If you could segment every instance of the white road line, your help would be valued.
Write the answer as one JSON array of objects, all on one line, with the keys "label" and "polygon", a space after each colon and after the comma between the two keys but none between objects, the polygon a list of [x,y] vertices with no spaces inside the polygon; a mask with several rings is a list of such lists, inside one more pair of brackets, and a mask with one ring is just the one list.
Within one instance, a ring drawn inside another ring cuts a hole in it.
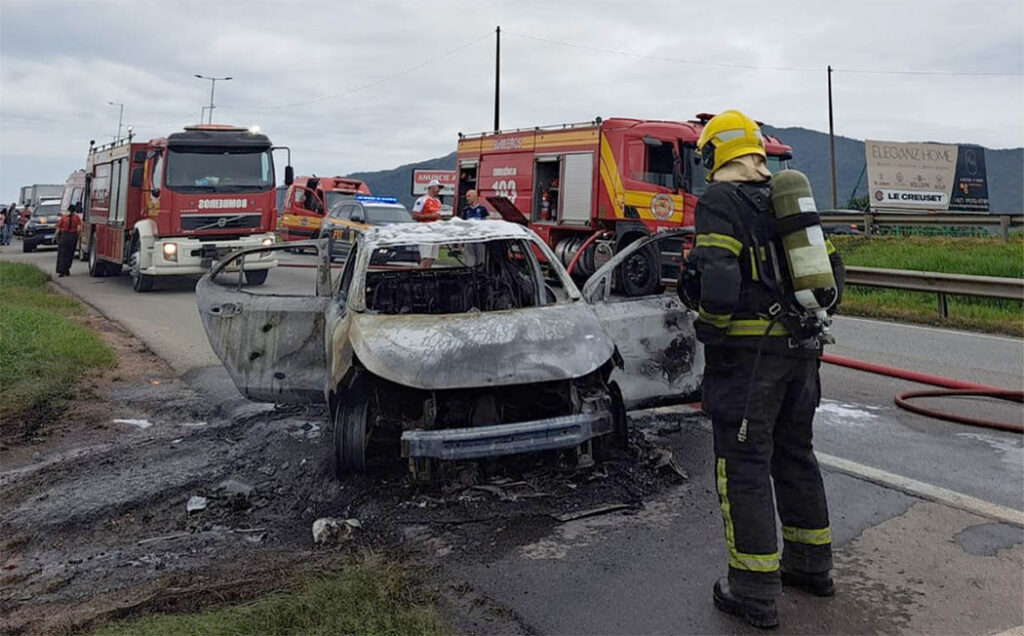
[{"label": "white road line", "polygon": [[816,452],[819,463],[829,468],[875,483],[985,517],[1024,527],[1024,512],[989,502],[957,492],[936,486],[821,452]]},{"label": "white road line", "polygon": [[[815,454],[821,465],[846,474],[912,495],[940,503],[981,516],[1024,527],[1024,512],[903,476],[822,452],[816,450]],[[660,415],[677,415],[688,412],[692,413],[693,409],[686,406],[666,406],[629,412],[633,415],[643,414]],[[696,425],[707,431],[711,430],[710,420],[703,420]]]},{"label": "white road line", "polygon": [[1022,340],[1017,338],[966,331],[920,325],[900,323],[874,319],[849,316],[836,316],[835,319],[841,321],[848,321],[865,322],[879,325],[901,327],[903,328],[937,332],[960,336],[964,336],[1012,342],[1016,344],[1021,344]]}]

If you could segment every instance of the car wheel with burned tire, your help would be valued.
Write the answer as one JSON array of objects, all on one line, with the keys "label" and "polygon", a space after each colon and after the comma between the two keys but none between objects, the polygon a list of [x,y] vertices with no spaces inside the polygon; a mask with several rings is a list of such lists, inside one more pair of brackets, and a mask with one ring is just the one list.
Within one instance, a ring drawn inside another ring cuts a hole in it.
[{"label": "car wheel with burned tire", "polygon": [[366,372],[356,369],[333,413],[333,449],[335,472],[339,478],[351,473],[363,473],[366,469],[367,444],[373,420],[374,406],[373,382]]}]

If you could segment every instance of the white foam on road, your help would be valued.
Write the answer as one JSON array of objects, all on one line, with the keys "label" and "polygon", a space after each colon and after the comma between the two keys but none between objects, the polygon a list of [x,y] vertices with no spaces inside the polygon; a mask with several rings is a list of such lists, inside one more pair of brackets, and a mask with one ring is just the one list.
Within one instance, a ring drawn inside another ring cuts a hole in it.
[{"label": "white foam on road", "polygon": [[142,419],[114,419],[112,422],[122,424],[128,424],[139,428],[144,429],[148,428],[152,426],[152,422]]},{"label": "white foam on road", "polygon": [[994,435],[981,433],[958,433],[957,437],[973,440],[986,444],[991,448],[1000,454],[1000,460],[1019,469],[1024,463],[1024,444],[1019,441],[1011,441]]},{"label": "white foam on road", "polygon": [[815,418],[817,423],[822,423],[836,425],[849,425],[860,426],[870,421],[879,419],[879,416],[871,411],[876,411],[882,408],[862,405],[855,405],[826,399],[822,399],[817,410]]}]

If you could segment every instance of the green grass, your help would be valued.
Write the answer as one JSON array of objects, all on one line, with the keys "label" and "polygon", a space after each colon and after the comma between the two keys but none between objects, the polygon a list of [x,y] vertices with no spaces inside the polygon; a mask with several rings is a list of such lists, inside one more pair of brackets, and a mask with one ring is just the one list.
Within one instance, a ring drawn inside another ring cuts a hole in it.
[{"label": "green grass", "polygon": [[370,555],[354,561],[342,571],[301,577],[283,590],[240,604],[218,607],[191,614],[154,614],[120,622],[100,628],[95,634],[107,636],[120,635],[151,636],[202,634],[206,635],[347,634],[370,634],[419,635],[448,633],[432,600],[416,588],[395,563]]},{"label": "green grass", "polygon": [[1003,277],[1024,278],[1024,239],[1019,233],[1006,242],[999,238],[896,237],[838,236],[832,238],[846,265]]},{"label": "green grass", "polygon": [[3,397],[1,409],[5,435],[19,432],[11,423],[21,423],[22,433],[44,420],[59,414],[74,393],[76,381],[90,368],[113,366],[115,354],[96,333],[78,324],[74,317],[81,313],[81,306],[74,300],[57,294],[45,287],[48,275],[33,265],[0,262],[0,387]]},{"label": "green grass", "polygon": [[[999,238],[890,237],[842,236],[832,238],[846,265],[1015,278],[1024,278],[1024,235],[1012,234],[1008,242]],[[933,293],[883,289],[860,286],[847,286],[839,313],[893,319],[967,329],[1019,335],[1024,334],[1024,311],[1018,301],[948,296],[949,317],[943,319],[938,312],[937,295]]]}]

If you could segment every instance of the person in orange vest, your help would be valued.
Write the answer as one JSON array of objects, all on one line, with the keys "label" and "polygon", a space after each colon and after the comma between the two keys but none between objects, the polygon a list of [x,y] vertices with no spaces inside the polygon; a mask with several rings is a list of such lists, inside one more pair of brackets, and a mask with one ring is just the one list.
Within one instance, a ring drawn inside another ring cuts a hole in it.
[{"label": "person in orange vest", "polygon": [[56,239],[58,246],[58,252],[56,268],[59,277],[65,277],[70,275],[70,269],[82,224],[81,220],[73,210],[69,209],[65,215],[60,218],[57,225]]},{"label": "person in orange vest", "polygon": [[[440,212],[441,208],[441,203],[438,197],[441,187],[440,182],[435,179],[428,182],[427,193],[418,198],[414,204],[412,211],[412,218],[418,222],[433,222],[441,220]],[[439,253],[439,245],[421,245],[419,249],[420,253],[420,268],[431,268]]]}]

